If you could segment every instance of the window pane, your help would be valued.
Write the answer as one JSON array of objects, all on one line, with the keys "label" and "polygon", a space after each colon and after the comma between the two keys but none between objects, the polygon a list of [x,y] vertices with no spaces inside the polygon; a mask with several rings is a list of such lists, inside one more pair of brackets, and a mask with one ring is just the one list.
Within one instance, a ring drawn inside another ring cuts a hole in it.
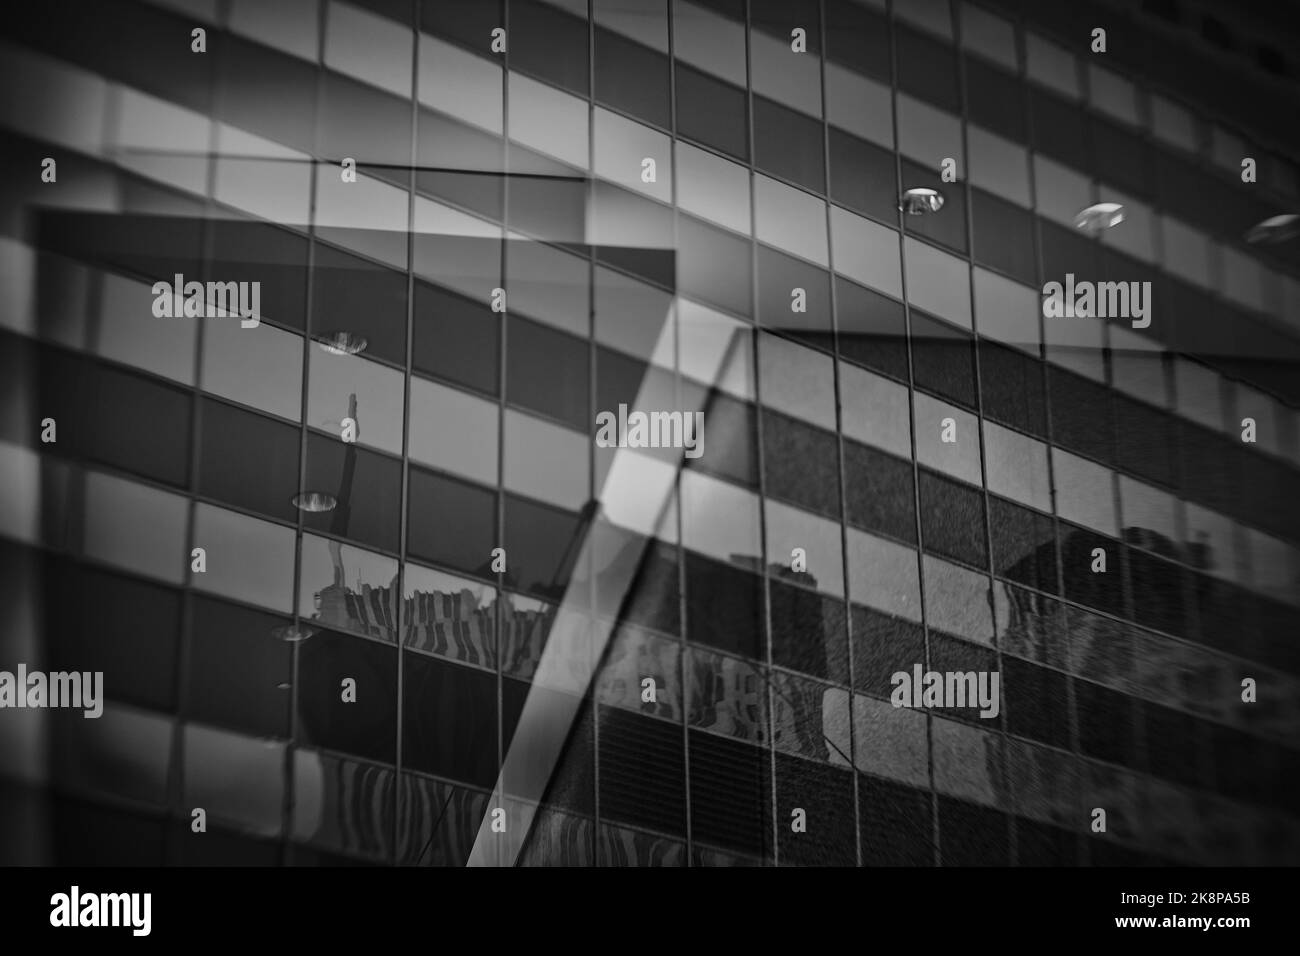
[{"label": "window pane", "polygon": [[693,471],[688,471],[682,474],[681,487],[684,543],[687,547],[724,561],[735,560],[747,561],[760,553],[759,530],[759,500],[757,494]]},{"label": "window pane", "polygon": [[413,361],[415,369],[491,394],[498,392],[500,319],[490,308],[488,300],[474,301],[441,288],[417,282],[415,288],[415,309]]},{"label": "window pane", "polygon": [[[707,559],[688,551],[685,555],[686,607],[686,633],[690,641],[741,654],[755,660],[761,656],[764,631],[762,580],[756,575],[735,566]],[[758,554],[756,548],[747,554]]]},{"label": "window pane", "polygon": [[900,92],[897,98],[897,114],[899,146],[901,152],[928,170],[938,170],[946,157],[957,160],[959,175],[963,175],[962,162],[962,135],[961,122],[956,116]]},{"label": "window pane", "polygon": [[751,243],[728,232],[717,229],[687,215],[679,214],[676,264],[678,289],[681,293],[721,307],[741,315],[749,315],[752,307],[751,283],[753,275]]},{"label": "window pane", "polygon": [[755,176],[755,201],[756,235],[760,240],[788,250],[824,266],[828,265],[827,248],[826,209],[824,202],[804,192],[764,176]]},{"label": "window pane", "polygon": [[830,165],[830,196],[833,201],[880,220],[892,223],[896,219],[898,202],[893,152],[832,127],[829,131]]},{"label": "window pane", "polygon": [[115,566],[180,585],[184,577],[185,499],[110,475],[89,471],[85,473],[85,506],[84,553],[88,556]]},{"label": "window pane", "polygon": [[1016,350],[1006,348],[987,340],[982,340],[977,344],[981,371],[981,399],[986,416],[1046,438],[1046,418],[1043,363],[1031,358]]},{"label": "window pane", "polygon": [[309,433],[305,477],[306,490],[328,492],[339,502],[334,510],[324,513],[304,513],[303,520],[305,526],[353,538],[380,549],[396,551],[399,543],[401,499],[401,466],[398,460],[316,433]]},{"label": "window pane", "polygon": [[[830,274],[824,270],[760,244],[758,248],[759,300],[759,321],[769,328],[783,331],[808,343],[829,350],[833,349],[831,314]],[[796,311],[796,305],[801,305],[802,311]]]},{"label": "window pane", "polygon": [[[746,66],[744,28],[740,23],[717,14],[696,3],[673,0],[674,52],[677,58],[701,70],[712,72],[738,86],[746,85]],[[678,94],[680,104],[683,94],[679,85]]]},{"label": "window pane", "polygon": [[[633,189],[664,202],[671,202],[673,176],[670,139],[665,134],[604,109],[595,109],[595,169],[598,175],[625,187]],[[655,180],[647,184],[643,177],[643,164],[646,157],[655,160]]]},{"label": "window pane", "polygon": [[[900,25],[895,25],[896,60],[899,88],[953,112],[960,110],[955,53],[950,43],[944,43]],[[947,22],[948,12],[945,5],[942,10],[943,19]],[[904,10],[915,8],[914,4],[899,8]]]},{"label": "window pane", "polygon": [[483,484],[496,484],[498,474],[498,406],[456,389],[450,388],[413,376],[410,383],[410,415],[409,454],[412,460],[467,477]]},{"label": "window pane", "polygon": [[975,405],[974,352],[974,341],[971,336],[945,322],[941,322],[914,310],[912,320],[913,373],[918,386],[935,390],[954,400],[971,407]]},{"label": "window pane", "polygon": [[291,501],[299,490],[299,452],[301,433],[297,427],[234,408],[222,402],[204,400],[202,410],[199,491],[203,495],[289,522],[296,522],[297,512]]},{"label": "window pane", "polygon": [[876,446],[904,458],[911,458],[911,440],[909,428],[909,394],[904,386],[850,365],[839,363],[843,427],[844,436]]},{"label": "window pane", "polygon": [[[1015,75],[988,65],[975,57],[967,56],[962,58],[966,74],[967,115],[970,120],[1014,142],[1021,143],[1027,142],[1025,87]],[[968,145],[972,150],[970,161],[973,169],[976,162],[972,137],[968,134]],[[973,125],[967,128],[971,135],[976,130]]]},{"label": "window pane", "polygon": [[[815,50],[820,40],[814,7],[809,18],[794,11],[784,11],[778,33],[774,36],[762,30],[751,28],[749,49],[750,57],[751,85],[755,94],[775,100],[806,116],[820,117],[822,112],[820,63]],[[799,53],[792,50],[791,32],[797,27],[804,30],[808,48],[808,53]]]},{"label": "window pane", "polygon": [[926,617],[930,627],[991,646],[993,639],[993,626],[989,593],[989,579],[985,576],[927,555],[924,558]]},{"label": "window pane", "polygon": [[674,69],[677,103],[677,131],[681,136],[697,141],[743,160],[749,158],[748,141],[747,107],[743,90],[677,62]]},{"label": "window pane", "polygon": [[961,43],[964,48],[977,52],[1013,70],[1017,69],[1018,61],[1013,24],[972,3],[962,2],[960,6],[961,26]]},{"label": "window pane", "polygon": [[746,235],[751,231],[749,191],[749,176],[745,168],[683,142],[677,142],[676,147],[678,186],[678,204],[684,209]]},{"label": "window pane", "polygon": [[[139,303],[149,301],[149,286],[111,273],[103,273],[100,294],[100,312],[96,352],[106,357],[187,384],[193,384],[195,343],[197,339],[197,319],[175,318],[160,323],[147,311],[139,309]],[[209,323],[209,330],[218,325],[225,329],[232,325],[246,333],[256,332],[262,325],[249,329],[240,328],[235,322]]]},{"label": "window pane", "polygon": [[396,560],[311,534],[302,537],[300,585],[298,599],[298,612],[303,618],[330,629],[396,642],[397,608],[396,604],[398,565]]},{"label": "window pane", "polygon": [[539,0],[510,0],[509,7],[511,41],[509,51],[511,65],[584,96],[588,93],[588,23]]},{"label": "window pane", "polygon": [[916,552],[911,548],[851,528],[847,530],[850,597],[856,602],[914,621],[921,621],[920,596]]},{"label": "window pane", "polygon": [[1054,43],[1032,32],[1026,31],[1025,36],[1027,59],[1027,72],[1030,78],[1070,98],[1077,99],[1080,95],[1076,60],[1073,54]]},{"label": "window pane", "polygon": [[1111,473],[1108,469],[1053,447],[1052,452],[1052,466],[1056,489],[1058,514],[1063,518],[1084,524],[1111,535],[1118,535],[1111,480]]},{"label": "window pane", "polygon": [[[855,72],[833,63],[827,63],[825,69],[827,119],[829,123],[872,142],[887,147],[893,147],[892,97],[888,86],[871,80]],[[838,130],[831,130],[832,137],[838,134]]]},{"label": "window pane", "polygon": [[507,380],[510,384],[507,398],[510,402],[551,416],[584,430],[588,427],[588,345],[581,340],[512,315],[508,317],[509,339]]},{"label": "window pane", "polygon": [[902,298],[900,253],[897,233],[891,229],[850,213],[836,206],[831,206],[831,228],[836,271],[896,298]]},{"label": "window pane", "polygon": [[968,329],[972,328],[969,271],[964,261],[909,237],[905,241],[905,263],[909,301],[916,306]]},{"label": "window pane", "polygon": [[497,774],[498,719],[497,678],[491,674],[415,654],[408,654],[404,660],[403,766],[485,788],[493,787]]},{"label": "window pane", "polygon": [[187,717],[265,737],[288,737],[291,696],[278,686],[292,680],[292,645],[274,638],[277,630],[289,620],[198,595],[193,602],[191,647],[188,674]]},{"label": "window pane", "polygon": [[[663,52],[657,52],[608,30],[597,27],[595,34],[595,96],[597,100],[634,115],[647,122],[667,128],[670,124],[669,82],[669,61],[666,55],[666,32]],[[630,14],[638,20],[651,20],[650,16],[640,17]]]},{"label": "window pane", "polygon": [[504,423],[504,485],[508,490],[543,500],[573,511],[579,511],[589,498],[589,465],[591,442],[587,436],[507,408]]},{"label": "window pane", "polygon": [[[848,665],[844,602],[774,580],[769,584],[772,612],[772,656],[775,664],[845,683],[848,679]],[[813,744],[824,750],[825,744],[819,734]],[[815,714],[821,718],[820,699]],[[842,576],[842,566],[837,569]],[[838,529],[836,547],[838,552]]]},{"label": "window pane", "polygon": [[403,417],[402,408],[404,387],[401,372],[368,360],[359,355],[333,354],[314,342],[309,351],[308,425],[314,428],[325,429],[335,436],[342,436],[350,418],[355,426],[356,443],[375,447],[400,456],[402,448]]},{"label": "window pane", "polygon": [[[207,571],[195,580],[194,587],[288,614],[293,607],[294,529],[272,524],[199,502],[195,507],[194,542],[207,551]],[[148,526],[156,524],[159,516],[155,513]]]},{"label": "window pane", "polygon": [[1039,325],[1040,298],[1035,289],[1011,281],[986,269],[976,268],[974,272],[974,292],[977,329],[981,336],[989,336],[1037,355],[1040,340]]},{"label": "window pane", "polygon": [[[905,708],[894,708],[890,703],[859,695],[853,697],[854,725],[854,763],[857,770],[925,787],[928,782],[926,727],[927,720],[924,714]],[[887,808],[897,813],[928,836],[929,823],[924,810],[921,816],[901,809],[896,799],[863,797],[860,790],[860,799],[873,808],[872,813],[879,815]],[[878,833],[896,834],[898,826],[868,815],[862,822],[864,831],[869,825],[873,833],[870,837],[864,833],[864,840],[879,841]],[[864,854],[864,860],[879,861],[872,855]],[[869,783],[867,788],[878,787],[876,783]]]},{"label": "window pane", "polygon": [[922,543],[925,549],[981,568],[987,566],[987,554],[983,496],[981,491],[966,485],[948,480],[923,468],[919,473],[919,486],[922,532]]},{"label": "window pane", "polygon": [[[484,55],[475,55],[421,33],[419,40],[418,100],[423,104],[499,134],[502,130],[502,68]],[[490,37],[490,27],[474,39],[479,42],[484,37]],[[480,49],[480,53],[487,54],[487,49]]]},{"label": "window pane", "polygon": [[366,338],[366,354],[404,365],[406,349],[406,279],[404,274],[377,266],[318,243],[313,271],[313,315],[311,325],[311,333],[318,336],[343,330]]},{"label": "window pane", "polygon": [[491,553],[500,543],[496,528],[496,492],[479,486],[412,467],[409,475],[408,552],[424,559],[480,576],[490,576]]},{"label": "window pane", "polygon": [[971,195],[974,258],[978,262],[1006,273],[1023,282],[1035,282],[1036,270],[1032,213],[1005,202],[979,189],[973,189]]},{"label": "window pane", "polygon": [[981,187],[993,194],[1014,202],[1026,208],[1031,206],[1028,174],[1028,154],[1024,148],[1013,142],[988,132],[971,124],[968,128],[968,147],[970,155],[970,179],[973,184]]},{"label": "window pane", "polygon": [[773,335],[761,334],[759,341],[760,382],[764,404],[830,430],[836,427],[834,384],[834,363],[832,358]]},{"label": "window pane", "polygon": [[331,68],[352,75],[402,97],[409,97],[411,93],[412,36],[409,30],[388,19],[358,9],[351,5],[331,0],[327,16],[328,30],[323,60]]},{"label": "window pane", "polygon": [[1057,593],[1055,529],[1050,516],[1016,506],[1002,499],[994,497],[990,499],[990,522],[993,544],[993,562],[995,574],[1050,593]]},{"label": "window pane", "polygon": [[1048,467],[1048,446],[1033,439],[986,420],[984,427],[985,457],[989,490],[1032,506],[1044,512],[1051,512],[1051,491]]},{"label": "window pane", "polygon": [[911,463],[846,440],[844,462],[848,521],[859,527],[910,542],[916,541],[915,505],[914,488]]},{"label": "window pane", "polygon": [[763,449],[767,494],[797,503],[817,512],[838,518],[840,511],[839,505],[838,458],[834,433],[812,428],[780,415],[765,411],[763,415]]},{"label": "window pane", "polygon": [[480,666],[494,669],[497,658],[495,612],[496,590],[490,586],[409,563],[405,565],[402,622],[403,643],[413,648]]},{"label": "window pane", "polygon": [[300,421],[302,404],[301,385],[303,340],[301,336],[285,332],[263,322],[252,328],[243,328],[236,322],[212,322],[205,327],[201,379],[203,389],[228,399],[252,406],[294,421]]},{"label": "window pane", "polygon": [[[914,423],[917,449],[916,458],[919,463],[942,471],[976,486],[982,485],[978,422],[975,416],[920,392],[914,392]],[[956,441],[944,441],[945,434]]]}]

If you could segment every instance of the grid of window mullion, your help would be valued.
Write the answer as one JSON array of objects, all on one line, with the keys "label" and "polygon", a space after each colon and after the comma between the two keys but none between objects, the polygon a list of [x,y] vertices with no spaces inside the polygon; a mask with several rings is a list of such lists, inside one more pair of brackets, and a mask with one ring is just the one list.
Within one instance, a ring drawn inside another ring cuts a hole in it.
[{"label": "grid of window mullion", "polygon": [[[409,458],[409,434],[410,434],[409,409],[412,371],[413,349],[414,295],[414,247],[409,241],[407,248],[406,356],[401,460],[402,464],[401,490],[402,521],[401,521],[399,554],[403,571],[407,568],[406,540],[409,511],[409,469],[412,467]],[[306,461],[307,438],[310,431],[305,409],[307,408],[309,360],[312,341],[313,292],[311,278],[315,265],[315,248],[317,243],[325,244],[316,235],[315,225],[316,190],[314,189],[320,172],[316,161],[311,172],[311,216],[308,225],[308,266],[306,275],[308,284],[305,334],[303,334],[302,412],[296,425],[300,429],[299,484],[301,489],[308,462]],[[199,435],[201,434],[201,407],[203,403],[197,399],[205,394],[200,390],[202,361],[204,352],[204,337],[200,323],[194,353],[195,376],[191,391],[195,395],[194,409],[191,414],[191,432],[193,445],[191,449],[190,498],[187,513],[187,539],[192,541],[195,523],[195,508],[202,499],[197,495],[200,442]],[[298,746],[298,655],[295,647],[293,656],[293,684],[291,685],[293,704],[290,709],[291,730],[288,745],[285,752],[285,784],[284,826],[281,835],[282,853],[292,853],[292,790],[294,784],[293,764],[294,748]],[[770,635],[771,587],[766,571],[764,577],[764,626],[770,630],[766,644],[766,662],[762,665],[766,673],[768,706],[767,724],[769,737],[765,747],[773,765],[771,798],[775,812],[777,794],[775,785],[775,745],[773,736],[773,693],[775,692],[771,680],[773,661]],[[186,673],[189,663],[185,652],[189,642],[190,608],[192,604],[193,578],[191,572],[186,572],[186,582],[183,588],[184,603],[180,656],[179,659],[180,686],[178,688],[177,715],[183,715],[185,710],[185,689],[189,675]],[[983,454],[984,429],[985,418],[979,401],[975,410],[980,427],[978,439],[981,444],[982,497],[985,503],[984,531],[991,557],[983,570],[984,575],[996,582],[997,577],[993,562],[991,517],[989,509],[990,492],[987,479],[987,464]],[[751,145],[748,167],[750,175],[751,261],[755,265],[752,284],[756,286],[758,282],[757,262],[755,178],[758,174],[753,164],[752,145],[754,136],[752,114],[753,113],[752,77],[748,81],[746,109],[752,122],[749,123],[749,139]],[[1119,619],[1088,606],[1089,613],[1119,621],[1125,628],[1134,624],[1133,613],[1136,596],[1130,572],[1127,571],[1127,553],[1121,530],[1120,539],[1114,543],[1121,561],[1120,570],[1124,577],[1122,584],[1125,612]],[[173,758],[168,782],[169,805],[178,794],[184,794],[184,725],[179,719],[171,741]],[[293,620],[297,623],[302,619],[298,598],[303,573],[303,555],[302,554],[305,529],[301,513],[295,522]],[[205,224],[203,261],[212,265],[211,230],[212,209],[216,203],[213,193],[213,181],[216,169],[211,162],[216,150],[215,139],[210,146],[209,165],[205,199],[208,209],[208,221]],[[1049,478],[1053,500],[1052,519],[1055,530],[1054,543],[1058,561],[1056,562],[1056,576],[1060,594],[1047,596],[1064,604],[1071,604],[1064,598],[1064,589],[1059,587],[1066,573],[1061,558],[1061,521],[1057,518],[1055,482]],[[408,230],[413,229],[415,203],[414,177],[418,138],[414,135],[418,126],[419,101],[412,87],[412,150],[411,188],[408,195]],[[498,427],[497,487],[496,492],[498,531],[504,531],[504,427]],[[503,664],[499,654],[495,667],[497,675],[498,755],[498,767],[504,758],[504,726],[502,721],[504,710],[503,679]],[[397,776],[399,781],[402,773],[402,661],[404,649],[399,638],[399,654],[398,654]],[[507,356],[504,321],[502,322],[502,338],[498,358],[500,359],[501,387],[497,390],[498,424],[503,424],[506,388],[505,368]],[[911,374],[913,360],[910,305],[908,303],[906,293],[906,270],[904,265],[903,283],[904,282],[903,304],[907,321],[909,348],[909,407],[914,407],[915,374]],[[837,447],[839,453],[839,479],[842,487],[840,488],[840,502],[842,515],[844,512],[844,460],[843,460],[844,437],[841,422],[837,422]],[[1111,492],[1122,529],[1123,501],[1119,488],[1119,468],[1110,468]],[[1035,215],[1034,236],[1036,274],[1043,279],[1042,231]],[[1023,19],[1018,17],[1016,22],[1015,38],[1021,54],[1017,77],[1022,83],[1025,79]],[[1072,682],[1069,691],[1069,713],[1071,722],[1071,738],[1076,747],[1074,758],[1081,759],[1077,751],[1078,722]],[[589,165],[594,151],[594,82],[588,92]],[[762,452],[762,425],[757,430],[758,454],[760,465],[758,479],[760,484],[760,506],[767,501]],[[968,216],[967,228],[968,251],[963,256],[969,275],[973,301],[973,244],[971,243],[973,224]],[[589,370],[595,373],[594,299],[588,317],[589,342]],[[932,747],[933,722],[927,721],[928,761],[930,766],[932,797],[937,800],[937,791],[934,782],[934,757]],[[917,550],[920,584],[922,590],[922,606],[924,610],[924,541],[919,537],[921,513],[917,506],[918,540],[923,542]],[[678,509],[678,583],[684,583],[684,564],[681,549],[683,547],[680,526],[683,517]],[[831,280],[832,331],[834,334],[838,327],[838,319],[835,313],[834,259],[828,259]],[[897,51],[894,40],[891,38],[891,87],[895,98],[897,91]],[[959,89],[962,97],[962,113],[965,122],[967,92],[965,70],[959,58]],[[502,276],[504,277],[508,245],[506,238],[508,214],[503,212],[502,248],[501,249]],[[918,462],[916,457],[915,417],[912,422],[912,465],[914,475],[914,494],[919,495],[919,483],[915,481]],[[501,601],[503,579],[499,575],[495,613],[498,616],[497,639],[500,640],[500,616],[502,614]],[[677,235],[677,175],[674,167],[672,212],[673,209],[674,237]],[[686,752],[685,759],[689,761],[689,720],[683,706],[683,739]],[[416,36],[416,48],[413,61],[412,84],[418,82],[419,52],[418,51],[418,25],[413,29]],[[1181,529],[1186,522],[1185,501],[1177,498],[1176,517]],[[588,247],[589,281],[594,285],[595,257],[594,248]],[[675,383],[679,402],[681,397],[681,362],[675,360]],[[978,346],[975,351],[976,395],[980,395],[980,359]],[[841,546],[845,548],[845,576],[847,585],[847,559],[848,559],[845,522],[841,521]],[[838,349],[836,350],[835,392],[837,402],[837,418],[840,416],[839,395]],[[503,126],[502,147],[505,159],[508,162],[509,152],[508,126]],[[1032,161],[1028,171],[1031,200],[1035,197],[1036,183]],[[502,82],[503,116],[508,117],[508,83]],[[324,23],[328,15],[323,8],[318,15],[322,23],[319,44],[322,51],[325,41]],[[1052,442],[1052,422],[1049,414],[1045,424],[1049,449],[1056,447]],[[673,104],[673,145],[676,145],[675,86],[670,92]],[[682,629],[678,636],[681,649],[684,651],[686,647],[685,614],[682,617]],[[752,11],[746,6],[746,44],[749,44]],[[325,67],[319,62],[316,64],[318,91],[324,78]],[[596,846],[599,847],[599,786],[596,789],[597,839]],[[672,62],[672,10],[670,5],[669,16],[670,65]],[[1145,741],[1146,736],[1140,725],[1142,721],[1141,712],[1136,715],[1138,726],[1138,740]],[[822,116],[822,134],[825,141],[829,135],[829,120]],[[926,659],[929,660],[928,613],[925,615]],[[1050,408],[1050,376],[1045,376],[1044,391]],[[755,363],[755,385],[757,387],[757,334],[753,338]],[[594,165],[591,166],[588,178],[589,193],[594,189]],[[760,530],[763,559],[765,561],[766,528]],[[898,123],[896,99],[892,111],[896,140]],[[1106,375],[1109,382],[1115,381],[1113,361],[1107,365],[1110,370]],[[971,185],[967,179],[961,186],[970,202]],[[1039,315],[1040,341],[1047,342],[1043,335],[1045,320]],[[590,468],[589,483],[594,483],[596,471],[593,457]],[[688,860],[694,856],[688,824]],[[593,593],[586,594],[588,609],[594,610]],[[510,191],[506,188],[506,177],[502,177],[503,203]],[[855,798],[855,826],[860,827],[859,808]],[[965,136],[963,136],[963,161],[969,160]],[[401,800],[401,788],[396,786],[393,798],[396,803]],[[1186,599],[1189,588],[1187,576],[1183,577],[1183,591]],[[592,375],[590,399],[594,403],[595,374]],[[823,100],[825,91],[825,62],[820,65],[822,70]],[[1033,110],[1025,107],[1032,132]],[[594,71],[594,48],[588,63],[589,71]],[[594,31],[589,1],[589,36]],[[1176,390],[1176,382],[1166,382],[1171,395]],[[897,146],[895,148],[896,177],[900,162]],[[397,831],[394,830],[394,853],[401,853],[397,846]],[[900,245],[905,242],[905,228],[900,227]],[[401,632],[401,616],[403,612],[399,595],[399,633]],[[1081,78],[1086,97],[1088,77],[1085,75]],[[1002,662],[1000,642],[995,647],[999,662]],[[679,654],[679,667],[684,668],[685,653]],[[1158,229],[1153,237],[1158,246],[1162,238]],[[1095,195],[1099,180],[1090,176]],[[215,121],[210,125],[210,138],[215,138]],[[1050,455],[1048,461],[1049,477],[1054,473]],[[1138,765],[1145,767],[1150,763],[1139,756]],[[674,335],[675,349],[680,349],[680,337]],[[829,166],[829,150],[824,153],[824,165]],[[395,815],[394,826],[400,820],[400,804]],[[777,814],[773,814],[773,837],[777,826]],[[774,841],[772,852],[775,858],[780,849]],[[1190,631],[1199,634],[1199,627],[1194,622]],[[1040,371],[1046,372],[1046,363],[1039,361]],[[1165,368],[1166,378],[1173,378],[1167,365]],[[684,613],[685,593],[682,588],[681,600]],[[853,722],[850,720],[850,741],[854,732]],[[682,680],[683,702],[685,704],[685,681]],[[820,4],[823,14],[823,35],[826,27],[824,25],[824,3]],[[677,487],[680,492],[680,469],[677,475]],[[854,774],[854,791],[857,791],[857,774]],[[676,322],[675,305],[670,320]],[[755,332],[757,331],[757,322],[750,316]],[[849,654],[852,655],[852,640],[850,631]],[[935,813],[935,826],[939,828],[937,809]],[[1012,827],[1012,840],[1016,840],[1014,822]],[[508,77],[508,66],[503,70],[503,78]],[[1174,465],[1176,471],[1181,467],[1181,459]],[[828,235],[830,207],[827,203]],[[689,793],[689,765],[687,770],[687,787]],[[320,97],[318,96],[316,109],[319,115]],[[687,801],[687,814],[690,813],[690,801]],[[599,773],[598,759],[596,759],[596,773]],[[759,521],[765,521],[765,510]],[[974,342],[978,345],[980,338],[977,335]],[[833,251],[828,249],[828,256],[833,256]],[[1149,770],[1140,771],[1150,776]],[[856,850],[861,854],[861,843]],[[760,420],[763,410],[758,409]],[[850,673],[852,673],[852,661],[850,660]],[[1046,345],[1040,346],[1040,354]],[[231,510],[240,510],[236,505]],[[938,838],[935,843],[938,853]],[[169,817],[173,807],[169,806]],[[599,747],[595,750],[598,758]],[[1195,613],[1194,601],[1191,602]],[[752,68],[747,65],[747,72]],[[849,628],[851,629],[851,614]]]}]

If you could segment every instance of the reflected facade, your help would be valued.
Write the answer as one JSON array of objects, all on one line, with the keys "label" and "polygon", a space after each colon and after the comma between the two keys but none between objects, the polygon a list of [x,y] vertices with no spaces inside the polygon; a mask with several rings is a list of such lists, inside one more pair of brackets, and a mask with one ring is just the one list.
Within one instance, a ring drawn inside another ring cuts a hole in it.
[{"label": "reflected facade", "polygon": [[[16,96],[0,107],[5,177],[0,236],[0,594],[0,665],[105,672],[103,718],[53,710],[0,710],[0,862],[87,864],[404,865],[1252,865],[1300,863],[1300,644],[1300,245],[1247,242],[1250,227],[1300,202],[1294,133],[1225,107],[1210,83],[1170,84],[1169,63],[1202,54],[1198,36],[1103,3],[1115,56],[1092,57],[1077,19],[1014,0],[383,0],[51,2],[0,32],[0,72]],[[1043,317],[1039,288],[1065,276],[1153,283],[1151,325]],[[702,455],[596,445],[595,415],[621,406],[703,413]],[[922,670],[1000,673],[998,711],[892,706],[892,674]],[[176,277],[260,283],[260,319],[152,314],[153,283]],[[1097,202],[1122,202],[1126,221],[1093,237],[1074,228],[1074,215]],[[899,210],[904,190],[937,189],[943,208],[919,217]],[[1222,87],[1259,78],[1215,59]],[[1257,159],[1258,181],[1241,181],[1241,157]]]}]

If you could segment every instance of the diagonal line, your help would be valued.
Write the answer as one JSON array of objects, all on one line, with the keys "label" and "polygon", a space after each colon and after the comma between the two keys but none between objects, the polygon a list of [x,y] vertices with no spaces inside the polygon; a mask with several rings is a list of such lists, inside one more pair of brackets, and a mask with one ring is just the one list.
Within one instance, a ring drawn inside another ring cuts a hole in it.
[{"label": "diagonal line", "polygon": [[425,855],[429,850],[437,833],[437,828],[444,816],[449,805],[455,794],[456,790],[454,786],[449,785],[449,792],[447,797],[438,816],[435,820],[431,829],[431,834],[429,839],[422,850],[414,865],[417,866],[421,865]]}]

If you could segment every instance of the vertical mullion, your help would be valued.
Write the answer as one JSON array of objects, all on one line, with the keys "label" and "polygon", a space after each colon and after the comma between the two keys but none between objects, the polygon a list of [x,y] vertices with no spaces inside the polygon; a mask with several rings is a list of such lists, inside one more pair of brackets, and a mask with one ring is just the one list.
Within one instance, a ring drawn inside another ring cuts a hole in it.
[{"label": "vertical mullion", "polygon": [[822,112],[824,176],[826,195],[826,220],[831,321],[834,394],[836,413],[837,474],[839,483],[840,531],[842,578],[845,627],[840,636],[847,642],[846,649],[848,673],[849,761],[853,806],[855,863],[862,866],[861,827],[856,750],[856,730],[853,714],[855,679],[853,644],[853,625],[850,600],[847,491],[844,447],[841,363],[838,332],[838,309],[833,234],[831,219],[833,213],[830,191],[831,184],[829,122],[826,106],[827,29],[825,0],[819,0],[820,35],[820,73]]},{"label": "vertical mullion", "polygon": [[[924,571],[924,540],[922,534],[922,514],[919,490],[919,472],[916,431],[914,354],[915,342],[911,330],[911,308],[908,293],[906,258],[906,234],[905,215],[900,206],[897,215],[900,261],[900,283],[908,344],[909,382],[908,398],[915,518],[917,574],[923,624],[923,642],[926,671],[931,661],[929,624]],[[895,196],[901,196],[902,186],[901,153],[899,137],[897,103],[899,92],[897,63],[898,55],[893,15],[886,20],[889,33],[892,136],[895,165]],[[934,783],[933,738],[933,716],[926,712],[926,752],[931,812],[932,863],[939,866],[939,829],[937,796]],[[891,6],[898,0],[891,0]]]},{"label": "vertical mullion", "polygon": [[396,592],[392,596],[397,651],[396,688],[396,736],[392,838],[392,863],[401,863],[401,816],[403,808],[403,791],[402,787],[405,702],[404,688],[405,628],[406,608],[404,599],[410,505],[409,473],[410,469],[409,444],[412,411],[411,403],[413,364],[414,308],[415,196],[418,155],[418,100],[420,57],[419,0],[412,0],[411,133],[407,232],[406,343],[405,351],[399,544],[399,574],[395,582]]},{"label": "vertical mullion", "polygon": [[[966,211],[967,271],[972,320],[972,347],[975,373],[977,437],[980,460],[984,539],[986,548],[985,564],[982,570],[989,587],[989,612],[994,624],[993,647],[997,669],[1000,675],[1003,670],[1001,636],[997,632],[992,600],[995,587],[991,505],[988,483],[988,465],[985,439],[984,398],[982,384],[974,269],[974,219],[972,187],[969,176],[968,124],[969,120],[965,59],[961,51],[961,26],[957,3],[952,3],[950,12],[953,25],[954,54],[957,58],[958,88],[961,117],[962,182]],[[1014,813],[1005,813],[1007,838],[1009,842],[1009,861],[1015,861],[1018,834]],[[1000,709],[1003,726],[1007,725],[1007,703],[1004,694]],[[996,726],[988,732],[1004,745],[1007,739]],[[1002,758],[998,770],[1004,772],[1006,749],[1003,745],[999,750]]]}]

